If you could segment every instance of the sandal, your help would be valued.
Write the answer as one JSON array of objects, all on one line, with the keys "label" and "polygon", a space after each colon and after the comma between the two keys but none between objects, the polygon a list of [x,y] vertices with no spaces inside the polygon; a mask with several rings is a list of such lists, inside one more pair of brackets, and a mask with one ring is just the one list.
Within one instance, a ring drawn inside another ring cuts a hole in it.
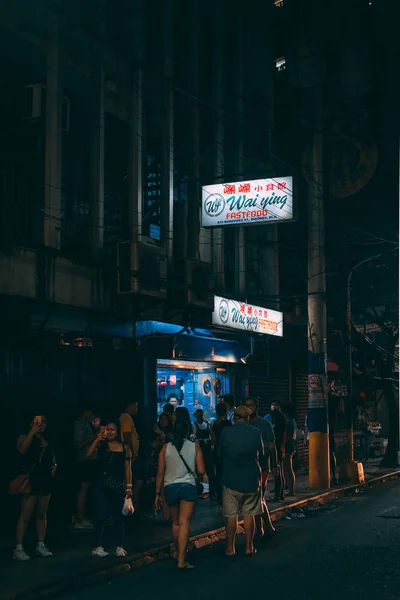
[{"label": "sandal", "polygon": [[178,565],[178,570],[184,571],[185,570],[191,570],[195,568],[193,565],[187,562],[186,561],[182,567],[179,567]]},{"label": "sandal", "polygon": [[257,553],[257,549],[253,548],[253,549],[250,553],[246,552],[245,555],[245,557],[252,557],[256,555]]}]

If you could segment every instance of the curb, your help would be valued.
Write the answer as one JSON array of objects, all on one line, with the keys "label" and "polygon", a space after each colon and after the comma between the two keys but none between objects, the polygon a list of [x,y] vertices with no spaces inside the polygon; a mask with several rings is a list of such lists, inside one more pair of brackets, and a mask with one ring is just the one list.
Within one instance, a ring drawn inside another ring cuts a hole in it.
[{"label": "curb", "polygon": [[[54,598],[72,591],[78,589],[112,579],[118,576],[132,571],[146,565],[171,558],[174,546],[173,542],[144,552],[127,556],[121,564],[120,559],[116,559],[114,563],[101,570],[96,565],[71,578],[52,583],[46,587],[41,586],[28,590],[21,591],[2,597],[2,600],[34,600]],[[270,511],[272,521],[276,522],[287,516],[292,511],[310,505],[327,504],[348,493],[356,490],[371,487],[381,483],[400,478],[400,469],[379,476],[368,479],[363,484],[352,484],[332,489],[277,508]],[[225,528],[222,527],[190,537],[189,549],[199,549],[217,543],[225,538]],[[243,532],[241,521],[238,530],[239,534]]]}]

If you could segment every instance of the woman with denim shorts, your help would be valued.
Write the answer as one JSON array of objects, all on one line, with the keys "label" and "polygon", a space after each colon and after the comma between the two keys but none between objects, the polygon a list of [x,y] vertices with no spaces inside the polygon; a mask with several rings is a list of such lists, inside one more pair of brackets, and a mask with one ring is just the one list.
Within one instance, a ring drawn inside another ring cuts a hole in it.
[{"label": "woman with denim shorts", "polygon": [[159,455],[156,482],[156,509],[160,509],[162,505],[161,491],[163,486],[165,500],[170,509],[172,518],[173,536],[178,546],[178,569],[186,570],[194,567],[186,561],[186,552],[189,538],[190,524],[197,498],[196,471],[199,478],[208,483],[208,479],[205,470],[203,455],[198,444],[187,439],[189,434],[189,424],[183,421],[177,420],[172,441],[164,445]]}]

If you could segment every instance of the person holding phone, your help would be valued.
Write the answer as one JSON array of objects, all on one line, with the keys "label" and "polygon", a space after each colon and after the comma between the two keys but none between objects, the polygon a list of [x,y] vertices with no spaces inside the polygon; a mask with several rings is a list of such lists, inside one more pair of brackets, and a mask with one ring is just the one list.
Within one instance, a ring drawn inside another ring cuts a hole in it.
[{"label": "person holding phone", "polygon": [[125,498],[132,498],[132,454],[130,448],[122,442],[119,419],[106,423],[105,429],[101,428],[99,433],[88,450],[88,457],[97,453],[98,461],[98,474],[96,479],[94,499],[95,505],[95,546],[91,555],[102,558],[110,555],[105,550],[103,544],[104,531],[106,522],[110,516],[113,520],[113,529],[116,545],[115,556],[124,557],[127,553],[123,547],[124,529],[124,518],[122,512]]},{"label": "person holding phone", "polygon": [[17,440],[17,450],[22,472],[29,473],[29,493],[21,496],[21,511],[17,526],[16,539],[16,546],[13,552],[13,559],[20,561],[28,561],[30,557],[23,548],[23,543],[27,527],[34,511],[36,508],[36,528],[38,540],[36,551],[36,556],[47,557],[53,556],[45,544],[45,538],[47,527],[47,511],[53,487],[53,477],[57,467],[51,442],[46,434],[47,430],[47,422],[44,415],[37,415],[30,422],[30,428],[28,432],[20,435]]}]

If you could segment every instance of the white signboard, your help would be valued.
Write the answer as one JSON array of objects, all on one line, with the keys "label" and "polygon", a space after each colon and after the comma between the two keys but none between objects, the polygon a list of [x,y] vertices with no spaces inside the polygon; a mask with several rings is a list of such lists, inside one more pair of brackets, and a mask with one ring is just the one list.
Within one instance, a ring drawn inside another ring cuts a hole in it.
[{"label": "white signboard", "polygon": [[212,318],[213,325],[237,329],[247,332],[252,333],[274,335],[279,337],[283,337],[283,313],[233,300],[223,298],[218,296],[214,296],[214,310]]},{"label": "white signboard", "polygon": [[292,221],[294,217],[293,204],[293,177],[280,177],[276,178],[232,183],[222,183],[202,187],[202,227],[220,227],[228,225],[243,225]]}]

